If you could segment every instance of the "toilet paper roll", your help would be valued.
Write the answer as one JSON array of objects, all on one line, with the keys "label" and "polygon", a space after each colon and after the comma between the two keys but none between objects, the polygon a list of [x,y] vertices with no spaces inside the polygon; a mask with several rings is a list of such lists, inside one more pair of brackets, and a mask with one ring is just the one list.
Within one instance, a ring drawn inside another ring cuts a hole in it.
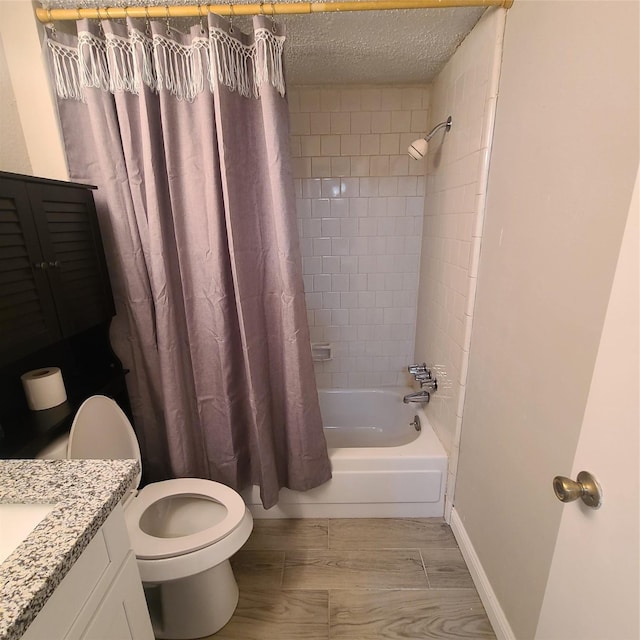
[{"label": "toilet paper roll", "polygon": [[21,376],[21,379],[25,393],[28,405],[31,410],[44,410],[57,406],[66,401],[67,397],[60,368],[54,367],[48,367],[27,372]]}]

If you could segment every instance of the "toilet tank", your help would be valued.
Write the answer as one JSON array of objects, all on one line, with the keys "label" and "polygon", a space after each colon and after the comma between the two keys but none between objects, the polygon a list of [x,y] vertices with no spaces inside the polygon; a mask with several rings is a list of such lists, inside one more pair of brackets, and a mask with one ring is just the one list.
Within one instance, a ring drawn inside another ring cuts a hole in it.
[{"label": "toilet tank", "polygon": [[69,436],[66,434],[59,437],[36,454],[35,459],[67,459],[67,449]]}]

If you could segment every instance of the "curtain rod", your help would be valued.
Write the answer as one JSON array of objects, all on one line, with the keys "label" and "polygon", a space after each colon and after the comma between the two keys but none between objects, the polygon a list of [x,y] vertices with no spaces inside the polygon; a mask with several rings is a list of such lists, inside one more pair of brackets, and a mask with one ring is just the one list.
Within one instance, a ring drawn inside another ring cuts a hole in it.
[{"label": "curtain rod", "polygon": [[39,21],[44,23],[84,19],[152,18],[183,17],[200,17],[210,13],[223,16],[304,14],[352,11],[372,11],[402,9],[449,8],[460,7],[501,7],[507,9],[512,6],[513,0],[349,0],[332,2],[263,2],[259,4],[201,4],[193,5],[106,7],[63,9],[54,9],[36,8],[36,14]]}]

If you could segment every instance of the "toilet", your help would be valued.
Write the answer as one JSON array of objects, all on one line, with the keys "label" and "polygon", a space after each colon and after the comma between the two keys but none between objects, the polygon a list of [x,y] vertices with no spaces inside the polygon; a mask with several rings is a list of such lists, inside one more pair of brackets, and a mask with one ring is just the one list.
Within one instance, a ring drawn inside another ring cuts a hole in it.
[{"label": "toilet", "polygon": [[[253,528],[252,516],[239,494],[230,488],[214,481],[192,478],[174,479],[150,484],[137,491],[141,476],[139,472],[135,487],[122,499],[128,531],[142,580],[156,638],[170,638],[177,640],[199,638],[215,633],[229,621],[238,603],[238,588],[228,559],[246,542]],[[128,418],[113,400],[104,396],[92,396],[83,403],[76,414],[68,439],[66,457],[72,459],[141,459],[138,442]]]}]

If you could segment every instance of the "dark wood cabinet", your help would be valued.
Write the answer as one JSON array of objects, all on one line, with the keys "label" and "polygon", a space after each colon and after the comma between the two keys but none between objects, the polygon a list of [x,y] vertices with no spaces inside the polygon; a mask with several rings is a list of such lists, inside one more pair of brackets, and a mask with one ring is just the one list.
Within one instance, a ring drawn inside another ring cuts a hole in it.
[{"label": "dark wood cabinet", "polygon": [[0,363],[6,363],[109,320],[115,313],[91,188],[86,186],[0,172]]},{"label": "dark wood cabinet", "polygon": [[[132,419],[125,381],[126,370],[111,348],[109,341],[109,326],[115,311],[91,188],[87,186],[0,172],[0,457],[31,457],[54,438],[69,430],[74,415],[83,400],[92,395],[101,394],[114,398]],[[29,411],[20,378],[25,371],[53,366],[61,367],[68,401],[45,411]]]},{"label": "dark wood cabinet", "polygon": [[0,177],[0,359],[7,361],[22,354],[22,350],[36,350],[60,339],[61,335],[46,270],[35,266],[43,260],[27,191],[23,182]]}]

